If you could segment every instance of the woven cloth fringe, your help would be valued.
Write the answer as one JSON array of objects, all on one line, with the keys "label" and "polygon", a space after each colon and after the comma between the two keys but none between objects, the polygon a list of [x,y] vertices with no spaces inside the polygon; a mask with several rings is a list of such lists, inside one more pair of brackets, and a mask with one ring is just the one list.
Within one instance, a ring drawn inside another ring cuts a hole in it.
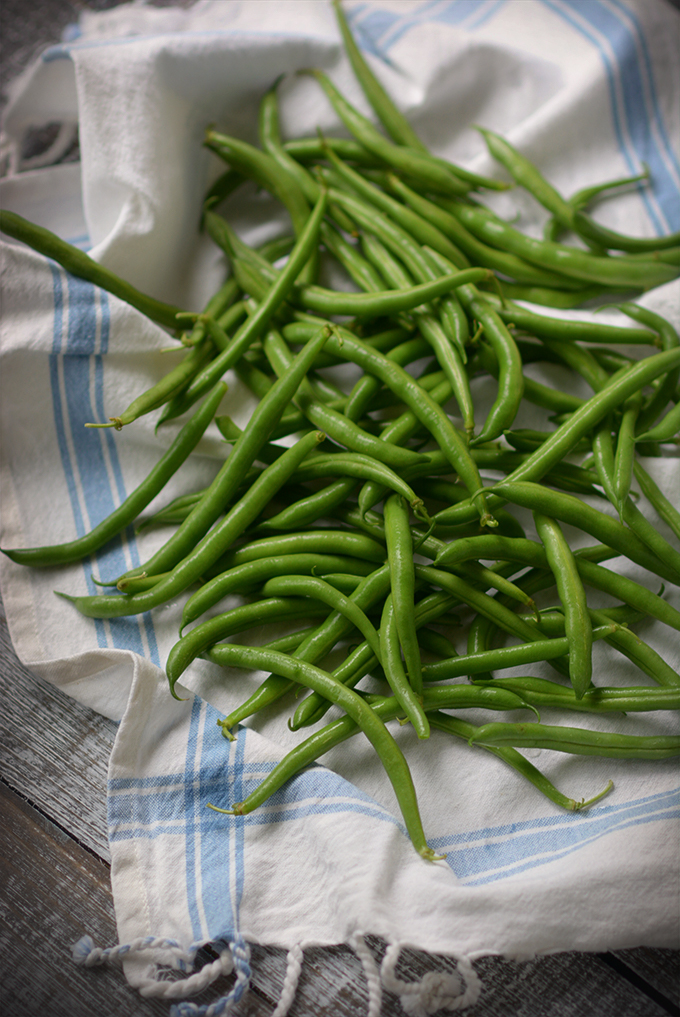
[{"label": "woven cloth fringe", "polygon": [[[171,1007],[170,1017],[221,1017],[231,1011],[248,989],[251,977],[250,951],[246,942],[240,937],[229,943],[211,944],[220,953],[217,959],[192,972],[202,944],[194,944],[186,950],[175,940],[150,936],[104,949],[97,947],[89,936],[84,936],[73,946],[73,960],[80,966],[90,967],[123,961],[127,957],[148,953],[152,955],[145,976],[137,986],[141,996],[184,1000]],[[363,935],[357,932],[351,937],[349,944],[361,962],[367,983],[368,997],[367,1017],[380,1017],[384,989],[399,996],[403,1011],[411,1017],[427,1017],[440,1011],[457,1011],[473,1005],[479,997],[482,985],[470,960],[461,954],[455,957],[457,970],[453,972],[428,971],[420,981],[406,982],[396,976],[396,968],[403,948],[398,942],[389,943],[381,963],[377,962]],[[304,957],[302,946],[296,943],[287,953],[285,974],[279,999],[271,1017],[285,1017],[294,1001]],[[234,971],[237,979],[230,992],[209,1004],[201,1005],[185,1001],[184,997],[199,994],[217,979]],[[169,980],[171,972],[180,972],[187,977]]]}]

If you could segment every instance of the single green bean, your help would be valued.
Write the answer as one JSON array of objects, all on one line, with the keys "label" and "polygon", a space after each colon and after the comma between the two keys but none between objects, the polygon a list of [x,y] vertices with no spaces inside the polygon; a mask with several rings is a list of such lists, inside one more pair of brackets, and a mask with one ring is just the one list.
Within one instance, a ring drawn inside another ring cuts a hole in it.
[{"label": "single green bean", "polygon": [[91,282],[124,301],[165,327],[173,330],[177,328],[176,316],[182,309],[155,299],[143,293],[111,271],[92,259],[89,255],[60,238],[49,230],[34,224],[8,209],[1,209],[0,214],[0,231],[24,243],[44,256],[52,259],[73,275]]},{"label": "single green bean", "polygon": [[80,560],[96,551],[128,526],[162,489],[193,450],[215,415],[216,410],[226,391],[226,385],[220,383],[182,429],[171,446],[154,467],[146,479],[106,518],[85,535],[64,544],[25,549],[3,549],[3,553],[19,564],[43,567],[53,565],[63,565]]},{"label": "single green bean", "polygon": [[[250,667],[258,669],[266,668],[285,675],[289,679],[317,691],[343,708],[368,737],[379,756],[396,795],[408,833],[417,852],[427,860],[434,860],[438,857],[427,845],[422,828],[414,786],[407,763],[400,749],[380,719],[356,693],[337,682],[326,672],[315,666],[279,653],[258,648],[225,644],[212,651],[211,658],[226,666]],[[239,803],[230,810],[234,815],[245,814],[244,803]]]},{"label": "single green bean", "polygon": [[658,759],[668,758],[680,754],[680,736],[645,736],[627,735],[535,723],[525,724],[513,724],[493,723],[479,727],[470,740],[471,744],[503,746],[507,745],[545,748],[582,755],[598,755],[610,758]]}]

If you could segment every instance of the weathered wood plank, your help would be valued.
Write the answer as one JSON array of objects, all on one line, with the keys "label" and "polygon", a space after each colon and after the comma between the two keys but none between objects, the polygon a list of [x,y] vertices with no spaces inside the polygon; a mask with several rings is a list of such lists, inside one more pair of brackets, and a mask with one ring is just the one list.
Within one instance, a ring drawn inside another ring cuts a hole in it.
[{"label": "weathered wood plank", "polygon": [[632,950],[612,951],[613,956],[636,974],[678,1009],[676,1013],[680,1013],[680,955],[679,951],[644,948]]},{"label": "weathered wood plank", "polygon": [[68,831],[80,842],[104,859],[109,860],[106,813],[106,783],[108,762],[116,731],[115,723],[89,710],[25,668],[17,658],[9,637],[4,610],[0,601],[0,695],[3,705],[0,715],[0,772],[7,783]]}]

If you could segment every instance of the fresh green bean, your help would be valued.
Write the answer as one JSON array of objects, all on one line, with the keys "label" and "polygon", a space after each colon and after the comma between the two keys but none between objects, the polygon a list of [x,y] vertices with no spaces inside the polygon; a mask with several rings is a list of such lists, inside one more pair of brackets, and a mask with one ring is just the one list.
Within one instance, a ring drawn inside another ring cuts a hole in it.
[{"label": "fresh green bean", "polygon": [[91,282],[136,308],[152,320],[170,329],[177,329],[176,315],[183,309],[155,299],[143,293],[111,271],[92,259],[89,255],[65,241],[47,229],[34,224],[8,209],[1,209],[0,214],[0,231],[24,243],[44,256],[52,259],[73,275]]},{"label": "fresh green bean", "polygon": [[92,554],[127,527],[162,489],[195,447],[214,417],[216,410],[226,391],[226,385],[220,382],[183,428],[169,449],[161,458],[145,480],[106,518],[85,535],[63,544],[25,549],[3,549],[3,553],[19,564],[43,567],[61,565],[77,561]]},{"label": "fresh green bean", "polygon": [[546,748],[575,754],[604,756],[610,758],[659,759],[667,758],[680,754],[680,736],[643,736],[619,734],[535,723],[527,724],[513,724],[494,723],[481,726],[470,739],[471,744]]},{"label": "fresh green bean", "polygon": [[[380,757],[397,798],[408,833],[417,852],[427,860],[434,860],[438,857],[427,845],[422,828],[413,782],[404,756],[380,719],[356,693],[337,682],[326,672],[313,665],[270,650],[227,644],[212,652],[212,659],[217,659],[220,664],[242,667],[267,668],[282,674],[291,680],[311,688],[342,707],[364,732]],[[237,803],[230,811],[233,815],[245,814],[244,803]]]},{"label": "fresh green bean", "polygon": [[591,684],[592,674],[592,628],[585,595],[576,560],[556,520],[540,512],[534,511],[534,519],[537,531],[545,549],[547,559],[556,581],[558,595],[564,610],[565,630],[569,645],[569,677],[576,696],[579,700]]}]

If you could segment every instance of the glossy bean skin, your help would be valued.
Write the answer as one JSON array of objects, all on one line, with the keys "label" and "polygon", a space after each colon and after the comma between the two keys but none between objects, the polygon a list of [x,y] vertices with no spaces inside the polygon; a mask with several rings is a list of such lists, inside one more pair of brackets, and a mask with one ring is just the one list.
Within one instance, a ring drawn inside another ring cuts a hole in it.
[{"label": "glossy bean skin", "polygon": [[465,195],[471,188],[470,184],[463,181],[456,175],[456,167],[442,164],[423,153],[392,144],[379,133],[367,118],[358,113],[342,96],[323,72],[316,70],[309,72],[320,84],[336,112],[350,132],[361,145],[395,169],[417,178],[443,193],[451,195]]},{"label": "glossy bean skin", "polygon": [[656,426],[636,436],[636,442],[668,442],[677,441],[680,434],[680,402],[678,402],[665,416]]},{"label": "glossy bean skin", "polygon": [[449,420],[446,414],[428,395],[406,371],[376,351],[371,349],[346,330],[339,331],[339,340],[328,347],[343,359],[352,361],[377,376],[399,396],[437,440],[440,448],[465,484],[478,508],[478,513],[484,524],[493,525],[494,521],[487,509],[483,487],[479,473],[462,439]]},{"label": "glossy bean skin", "polygon": [[555,492],[541,485],[530,482],[514,482],[508,479],[494,486],[493,491],[515,504],[551,515],[563,522],[576,526],[617,550],[646,569],[675,584],[680,586],[680,577],[671,564],[667,564],[658,557],[627,527],[575,497],[561,492]]},{"label": "glossy bean skin", "polygon": [[[321,730],[314,733],[287,754],[248,797],[242,804],[242,814],[247,814],[259,807],[290,779],[307,766],[314,762],[331,749],[359,731],[360,727],[349,715],[329,723]],[[459,709],[478,708],[505,710],[521,709],[523,705],[521,698],[514,695],[509,699],[487,693],[499,691],[475,687],[458,685],[445,689],[429,689],[425,691],[425,701],[430,710],[453,708]],[[401,704],[393,697],[383,697],[371,702],[371,708],[385,722],[395,719],[402,711]],[[216,647],[208,656],[219,663],[220,648]]]},{"label": "glossy bean skin", "polygon": [[680,233],[671,234],[663,237],[639,238],[627,236],[601,226],[586,213],[580,210],[575,212],[573,216],[572,227],[586,242],[592,242],[607,250],[615,250],[634,253],[639,252],[654,253],[680,244]]},{"label": "glossy bean skin", "polygon": [[[466,654],[429,664],[423,664],[423,681],[428,682],[436,682],[449,680],[453,678],[493,671],[548,660],[555,660],[568,652],[568,641],[566,637],[558,637],[553,639],[541,639],[528,643]],[[615,630],[615,622],[593,630],[593,639],[603,638]]]},{"label": "glossy bean skin", "polygon": [[577,699],[573,690],[550,680],[529,676],[523,677],[494,679],[494,686],[514,692],[528,703],[537,707],[566,709],[571,711],[600,713],[607,712],[644,712],[669,709],[680,709],[680,689],[671,687],[630,686],[625,688],[610,686],[602,686],[587,690],[581,698]]},{"label": "glossy bean skin", "polygon": [[534,511],[534,519],[537,531],[545,549],[548,562],[555,578],[559,598],[564,610],[565,631],[569,644],[569,677],[576,696],[580,700],[592,682],[592,628],[582,581],[579,574],[576,560],[558,523],[552,517]]},{"label": "glossy bean skin", "polygon": [[403,654],[409,682],[416,696],[422,694],[422,681],[421,664],[414,617],[415,578],[412,540],[407,506],[400,494],[394,494],[387,499],[384,506],[385,530],[391,585],[394,622]]},{"label": "glossy bean skin", "polygon": [[394,175],[389,175],[387,182],[390,190],[452,240],[474,262],[529,285],[547,287],[559,287],[564,279],[559,273],[543,269],[513,254],[499,250],[482,242],[475,236],[453,215],[415,191]]},{"label": "glossy bean skin", "polygon": [[326,604],[346,618],[356,628],[361,632],[380,662],[382,656],[378,634],[363,610],[352,600],[330,585],[317,577],[287,575],[283,577],[274,577],[266,582],[262,591],[264,596],[275,596],[298,594]]},{"label": "glossy bean skin", "polygon": [[680,513],[672,503],[668,500],[649,474],[639,462],[635,461],[633,465],[634,474],[642,492],[660,516],[674,532],[676,536],[680,541]]},{"label": "glossy bean skin", "polygon": [[506,168],[516,182],[530,192],[557,220],[562,228],[569,229],[573,226],[574,210],[569,204],[542,175],[533,163],[497,133],[481,127],[477,127],[483,138],[491,155]]},{"label": "glossy bean skin", "polygon": [[680,754],[680,736],[641,736],[616,734],[569,727],[539,724],[500,724],[483,725],[470,739],[472,744],[505,745],[545,748],[582,755],[598,755],[610,758],[663,759]]},{"label": "glossy bean skin", "polygon": [[258,454],[268,440],[273,429],[300,383],[329,337],[329,327],[324,327],[314,334],[305,347],[297,356],[285,376],[280,378],[255,409],[247,427],[236,442],[230,455],[207,490],[206,495],[195,507],[173,536],[139,569],[133,571],[133,575],[145,572],[150,575],[163,573],[175,567],[194,548],[220,516],[224,508],[247,474]]},{"label": "glossy bean skin", "polygon": [[333,6],[345,49],[355,75],[366,97],[388,133],[396,143],[427,153],[426,147],[420,140],[408,121],[398,109],[370,69],[353,37],[344,13],[341,0],[333,0]]},{"label": "glossy bean skin", "polygon": [[128,596],[105,595],[92,597],[70,597],[60,593],[82,613],[89,617],[120,617],[145,611],[162,604],[183,592],[203,575],[207,568],[220,557],[253,521],[270,500],[274,492],[284,484],[299,463],[324,436],[319,432],[313,432],[303,438],[263,472],[253,486],[242,499],[233,506],[221,522],[216,525],[169,574],[148,591]]},{"label": "glossy bean skin", "polygon": [[296,280],[317,244],[320,227],[327,207],[327,196],[325,190],[310,214],[285,267],[277,277],[266,297],[259,305],[257,309],[237,331],[228,347],[217,356],[204,370],[199,373],[171,411],[167,407],[163,419],[167,420],[182,413],[223,375],[229,367],[233,366],[267,328],[273,316],[288,296]]},{"label": "glossy bean skin", "polygon": [[305,597],[272,596],[252,603],[235,607],[202,623],[180,638],[171,649],[165,668],[173,698],[180,698],[175,691],[175,686],[186,669],[199,655],[221,640],[267,623],[292,620],[304,620],[311,615],[325,617],[329,610],[326,604],[311,605]]},{"label": "glossy bean skin", "polygon": [[318,574],[323,571],[357,571],[359,576],[365,575],[373,566],[360,560],[338,555],[306,553],[274,556],[269,556],[240,564],[214,578],[200,587],[189,599],[183,609],[180,632],[226,596],[236,592],[249,591],[255,589],[274,576],[308,574]]},{"label": "glossy bean skin", "polygon": [[[342,707],[368,737],[380,758],[396,795],[408,833],[417,852],[428,861],[438,858],[428,846],[422,828],[415,790],[408,766],[402,752],[379,718],[357,694],[336,681],[326,672],[315,666],[273,651],[259,648],[225,644],[212,652],[211,659],[216,660],[224,666],[229,665],[273,670],[296,682],[318,691],[327,698]],[[237,803],[230,811],[235,815],[244,814],[243,803]]]},{"label": "glossy bean skin", "polygon": [[149,475],[125,500],[116,510],[84,536],[63,544],[29,549],[3,549],[3,553],[19,564],[43,567],[68,564],[79,560],[93,553],[128,526],[162,489],[170,478],[190,454],[211,422],[226,391],[226,385],[220,383],[182,430],[169,449],[161,458]]},{"label": "glossy bean skin", "polygon": [[485,209],[448,201],[445,207],[460,219],[470,230],[489,243],[516,254],[539,265],[562,273],[568,277],[620,288],[648,289],[672,280],[677,274],[677,270],[672,266],[652,261],[635,261],[624,256],[606,258],[553,242],[536,240],[526,236]]},{"label": "glossy bean skin", "polygon": [[55,261],[73,275],[87,280],[118,297],[140,311],[152,320],[170,329],[177,329],[176,316],[182,309],[147,296],[130,284],[92,259],[89,255],[60,238],[49,230],[34,224],[8,209],[1,209],[0,214],[0,231],[24,243],[41,254]]},{"label": "glossy bean skin", "polygon": [[[411,723],[419,738],[424,739],[429,737],[430,727],[421,702],[422,692],[422,679],[420,691],[417,693],[405,670],[401,657],[399,636],[394,605],[394,586],[393,592],[386,598],[380,625],[380,638],[381,656],[385,675],[392,691],[400,704],[405,715]],[[418,650],[418,676],[420,677],[420,663]],[[413,634],[416,639],[415,626],[413,626]]]}]

